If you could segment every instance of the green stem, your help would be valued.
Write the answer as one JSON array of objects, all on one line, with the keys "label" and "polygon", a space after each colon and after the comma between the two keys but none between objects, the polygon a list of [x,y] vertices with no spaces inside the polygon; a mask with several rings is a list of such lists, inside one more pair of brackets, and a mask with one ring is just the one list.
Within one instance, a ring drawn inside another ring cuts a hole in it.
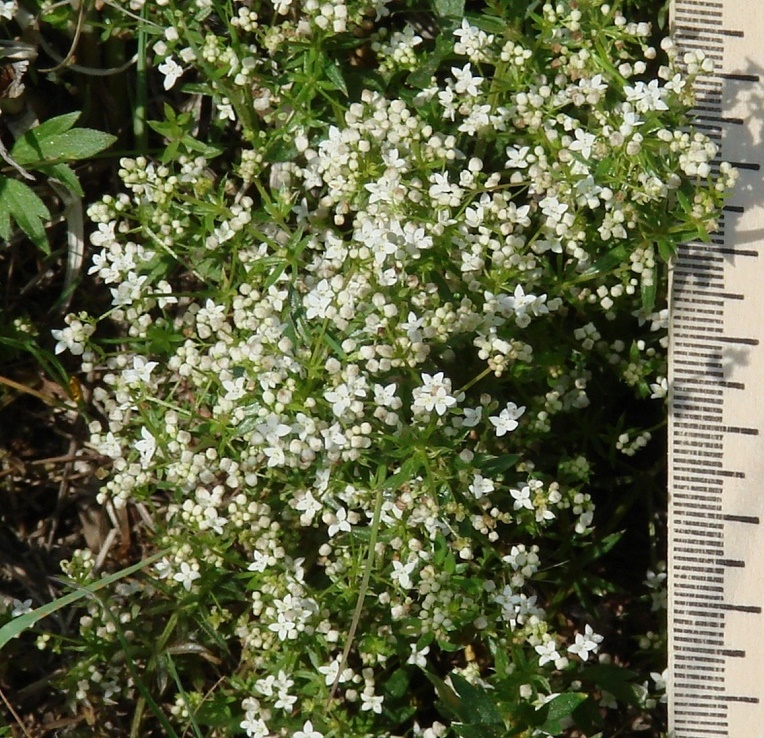
[{"label": "green stem", "polygon": [[[346,666],[349,653],[351,649],[363,607],[364,602],[374,561],[375,551],[380,522],[383,497],[383,488],[381,478],[378,483],[368,549],[363,576],[354,613],[337,673],[325,707],[327,713],[338,688],[341,676]],[[384,467],[380,467],[378,476],[382,476],[384,472]]]}]

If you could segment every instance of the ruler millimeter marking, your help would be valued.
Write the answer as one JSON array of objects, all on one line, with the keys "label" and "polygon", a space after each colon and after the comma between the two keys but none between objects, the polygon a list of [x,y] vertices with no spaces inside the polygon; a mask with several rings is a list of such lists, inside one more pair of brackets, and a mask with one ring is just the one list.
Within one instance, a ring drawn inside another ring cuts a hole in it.
[{"label": "ruler millimeter marking", "polygon": [[700,50],[713,59],[716,69],[698,80],[695,114],[698,128],[722,147],[718,157],[738,167],[739,179],[710,244],[690,243],[681,246],[672,274],[669,376],[671,389],[669,431],[669,723],[672,738],[756,738],[764,735],[764,510],[764,253],[764,71],[764,3],[759,0],[672,0],[673,37],[682,51]]}]

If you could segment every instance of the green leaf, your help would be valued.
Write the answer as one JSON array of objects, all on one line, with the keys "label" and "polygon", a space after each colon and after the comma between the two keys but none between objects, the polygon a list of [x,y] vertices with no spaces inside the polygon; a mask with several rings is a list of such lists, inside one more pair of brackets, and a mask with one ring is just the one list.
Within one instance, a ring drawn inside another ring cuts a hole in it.
[{"label": "green leaf", "polygon": [[615,665],[599,664],[585,669],[583,677],[592,681],[599,687],[613,694],[618,701],[638,708],[640,704],[639,698],[631,681],[637,677],[636,673]]},{"label": "green leaf", "polygon": [[10,179],[0,176],[0,228],[0,232],[7,239],[9,235],[9,219],[12,218],[33,243],[46,253],[50,253],[48,242],[43,222],[50,219],[50,212],[42,201],[29,186],[14,179]]},{"label": "green leaf", "polygon": [[452,726],[457,734],[462,738],[506,738],[507,734],[506,729],[504,725],[469,724],[457,724]]},{"label": "green leaf", "polygon": [[583,276],[588,278],[596,275],[610,272],[618,266],[628,260],[629,253],[629,249],[626,245],[622,244],[612,249],[593,264],[584,272]]},{"label": "green leaf", "polygon": [[488,695],[484,688],[473,685],[459,674],[451,673],[451,680],[462,701],[463,722],[470,724],[491,724],[504,726],[503,718]]},{"label": "green leaf", "polygon": [[437,15],[443,18],[457,19],[461,20],[464,16],[465,0],[434,0],[434,8]]},{"label": "green leaf", "polygon": [[33,626],[42,619],[67,606],[137,572],[158,560],[167,554],[167,550],[163,550],[144,560],[103,578],[88,585],[79,587],[74,591],[59,598],[30,612],[15,618],[0,629],[0,651],[11,640]]},{"label": "green leaf", "polygon": [[425,671],[425,674],[433,685],[440,700],[439,708],[445,717],[459,720],[461,703],[459,698],[453,690],[439,677],[431,672]]},{"label": "green leaf", "polygon": [[333,84],[334,88],[342,92],[346,98],[349,94],[345,80],[341,70],[338,64],[332,60],[328,59],[325,68],[325,72],[328,79]]},{"label": "green leaf", "polygon": [[411,675],[409,671],[401,668],[396,670],[388,679],[384,687],[385,693],[390,697],[396,699],[402,698],[406,693],[409,687],[410,679]]},{"label": "green leaf", "polygon": [[48,178],[57,180],[75,194],[80,197],[84,197],[84,192],[77,176],[73,170],[65,163],[59,163],[55,164],[37,166],[37,170],[46,175]]},{"label": "green leaf", "polygon": [[71,129],[79,118],[81,114],[80,112],[74,112],[53,118],[42,123],[34,129],[39,136],[54,136],[62,134]]},{"label": "green leaf", "polygon": [[432,78],[435,74],[444,60],[446,58],[453,53],[453,42],[439,35],[436,41],[435,50],[427,56],[422,65],[410,74],[407,78],[407,83],[413,87],[419,89],[423,89],[429,87]]},{"label": "green leaf", "polygon": [[268,162],[286,162],[293,161],[299,154],[293,139],[280,139],[268,148],[264,158]]},{"label": "green leaf", "polygon": [[500,474],[514,468],[521,457],[517,454],[504,454],[500,456],[491,456],[485,454],[481,455],[477,455],[474,460],[474,465],[488,476]]},{"label": "green leaf", "polygon": [[587,695],[580,693],[564,693],[557,696],[545,704],[542,709],[548,710],[545,722],[540,727],[541,730],[552,735],[560,735],[565,728],[563,721],[571,716],[572,712],[583,702],[587,699]]},{"label": "green leaf", "polygon": [[77,128],[54,134],[46,133],[41,126],[30,130],[17,140],[10,155],[21,165],[33,166],[37,164],[53,164],[58,162],[85,159],[93,156],[108,148],[116,141],[116,137],[101,131],[85,128]]},{"label": "green leaf", "polygon": [[642,279],[640,287],[642,308],[645,313],[652,313],[655,303],[657,285],[656,284],[655,275],[653,275],[651,282],[647,283]]},{"label": "green leaf", "polygon": [[661,239],[657,240],[658,254],[664,262],[669,263],[676,253],[676,247],[674,243],[668,239]]}]

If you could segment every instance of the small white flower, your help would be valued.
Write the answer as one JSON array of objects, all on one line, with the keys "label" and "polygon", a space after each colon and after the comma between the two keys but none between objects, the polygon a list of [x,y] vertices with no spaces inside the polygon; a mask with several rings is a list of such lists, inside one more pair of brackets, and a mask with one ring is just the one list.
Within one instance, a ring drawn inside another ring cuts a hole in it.
[{"label": "small white flower", "polygon": [[430,650],[429,645],[418,651],[416,644],[410,644],[411,653],[406,663],[409,664],[415,665],[423,669],[427,667],[427,661],[426,657]]},{"label": "small white flower", "polygon": [[19,600],[14,598],[12,602],[13,608],[11,612],[11,616],[15,618],[16,617],[32,612],[32,599],[27,599],[23,601],[23,602]]},{"label": "small white flower", "polygon": [[18,10],[18,4],[16,0],[7,0],[0,3],[0,19],[10,21],[14,19],[14,17]]},{"label": "small white flower", "polygon": [[442,416],[451,407],[456,404],[456,400],[451,394],[451,380],[445,377],[443,371],[433,375],[422,373],[423,387],[415,388],[412,393],[414,401],[413,405],[414,411],[423,411],[428,413],[433,411]]},{"label": "small white flower", "polygon": [[165,90],[170,90],[184,73],[184,69],[176,62],[172,56],[168,56],[158,67],[158,71],[164,76],[164,81],[163,85]]},{"label": "small white flower", "polygon": [[377,714],[382,714],[383,698],[381,695],[377,695],[372,692],[364,691],[361,695],[361,703],[362,701],[361,710],[364,711],[371,711]]},{"label": "small white flower", "polygon": [[198,570],[198,565],[194,568],[185,561],[180,564],[180,570],[173,575],[174,580],[181,583],[188,592],[191,589],[193,582],[202,577]]},{"label": "small white flower", "polygon": [[590,625],[586,624],[585,630],[585,634],[577,633],[575,637],[575,643],[568,647],[567,651],[578,656],[584,661],[588,660],[590,653],[596,653],[604,637],[595,633]]},{"label": "small white flower", "polygon": [[534,647],[535,651],[539,654],[539,665],[542,666],[547,663],[556,661],[559,657],[559,653],[557,651],[555,642],[551,638],[546,642]]},{"label": "small white flower", "polygon": [[497,437],[502,437],[507,433],[515,430],[519,425],[517,421],[525,412],[525,406],[518,407],[515,403],[510,402],[499,416],[490,416],[489,421],[495,426]]},{"label": "small white flower", "polygon": [[156,451],[157,446],[155,438],[144,425],[141,429],[141,440],[134,442],[134,448],[139,452],[141,468],[147,469]]},{"label": "small white flower", "polygon": [[315,730],[311,721],[307,720],[304,724],[302,730],[298,731],[293,734],[293,738],[323,738],[323,734],[316,730]]},{"label": "small white flower", "polygon": [[469,489],[476,499],[480,499],[494,491],[495,487],[494,482],[490,479],[485,478],[481,475],[477,474],[473,477],[473,482],[470,484]]}]

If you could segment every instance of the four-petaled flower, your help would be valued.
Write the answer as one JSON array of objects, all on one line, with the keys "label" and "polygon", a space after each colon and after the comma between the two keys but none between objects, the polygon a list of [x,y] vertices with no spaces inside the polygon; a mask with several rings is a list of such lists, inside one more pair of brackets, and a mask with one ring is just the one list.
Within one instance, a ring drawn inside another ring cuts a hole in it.
[{"label": "four-petaled flower", "polygon": [[489,419],[494,426],[498,437],[502,437],[507,433],[515,430],[519,425],[517,421],[524,413],[526,408],[524,406],[518,407],[514,402],[509,402],[506,407],[498,416],[490,416]]},{"label": "four-petaled flower", "polygon": [[596,653],[603,638],[603,636],[595,633],[590,625],[586,624],[584,634],[576,633],[574,644],[568,647],[567,651],[578,656],[584,661],[588,660],[590,653]]}]

